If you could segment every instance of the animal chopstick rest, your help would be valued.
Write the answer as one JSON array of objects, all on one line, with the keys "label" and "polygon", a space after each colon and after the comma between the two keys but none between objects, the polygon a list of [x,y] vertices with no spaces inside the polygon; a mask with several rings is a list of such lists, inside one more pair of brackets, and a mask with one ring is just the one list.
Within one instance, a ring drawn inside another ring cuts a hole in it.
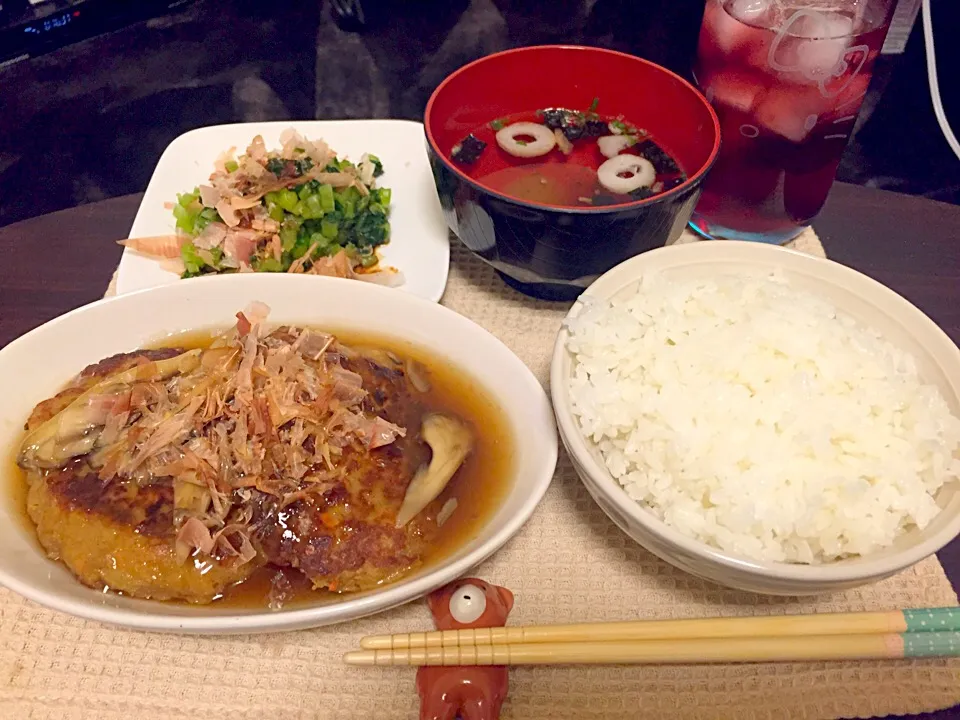
[{"label": "animal chopstick rest", "polygon": [[[458,716],[463,720],[497,720],[503,702],[508,692],[508,668],[503,666],[442,666],[438,667],[420,667],[417,672],[416,687],[421,699],[420,720],[453,720]],[[505,588],[490,584],[475,578],[462,578],[429,594],[427,601],[438,630],[455,630],[504,626],[514,603],[513,593]]]}]

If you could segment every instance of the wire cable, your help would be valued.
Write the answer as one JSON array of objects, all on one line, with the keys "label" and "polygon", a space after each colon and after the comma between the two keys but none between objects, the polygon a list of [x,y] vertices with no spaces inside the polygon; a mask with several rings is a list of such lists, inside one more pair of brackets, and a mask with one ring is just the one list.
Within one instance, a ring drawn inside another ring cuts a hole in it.
[{"label": "wire cable", "polygon": [[936,117],[947,143],[960,160],[960,145],[947,119],[939,90],[932,23],[930,0],[922,0],[923,24],[926,54],[927,72],[932,102]]}]

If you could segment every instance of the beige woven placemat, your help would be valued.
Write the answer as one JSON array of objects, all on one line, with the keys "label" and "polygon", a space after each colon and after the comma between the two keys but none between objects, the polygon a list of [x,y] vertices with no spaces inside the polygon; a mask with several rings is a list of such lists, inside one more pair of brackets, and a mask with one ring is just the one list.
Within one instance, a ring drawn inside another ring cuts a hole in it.
[{"label": "beige woven placemat", "polygon": [[[417,602],[375,617],[330,628],[286,634],[222,638],[158,635],[116,629],[50,612],[7,591],[0,591],[0,718],[96,718],[106,720],[219,717],[231,718],[416,719],[418,702],[411,668],[353,669],[341,665],[339,657],[364,635],[431,627],[425,604]],[[770,598],[723,589],[676,570],[638,547],[614,526],[589,497],[563,455],[554,482],[534,516],[516,538],[475,572],[481,577],[513,589],[517,599],[510,623],[777,614],[953,605],[958,601],[935,557],[885,582],[839,594],[804,600]],[[736,720],[855,717],[924,711],[960,704],[960,661],[916,660],[885,662],[648,667],[550,667],[510,669],[511,687],[502,718],[578,718]],[[545,384],[552,341],[569,304],[538,302],[508,290],[490,269],[453,243],[451,276],[443,303],[486,327],[514,350]],[[794,243],[799,250],[822,255],[823,248],[811,230]]]}]

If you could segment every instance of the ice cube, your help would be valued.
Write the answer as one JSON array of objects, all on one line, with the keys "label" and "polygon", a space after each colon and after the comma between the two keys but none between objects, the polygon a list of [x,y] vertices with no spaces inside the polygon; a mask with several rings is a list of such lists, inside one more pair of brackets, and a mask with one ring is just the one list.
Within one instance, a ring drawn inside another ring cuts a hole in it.
[{"label": "ice cube", "polygon": [[796,45],[796,59],[797,69],[809,80],[821,80],[842,72],[842,61],[847,49],[853,29],[853,21],[850,17],[837,13],[808,10],[799,10],[787,22],[787,31],[791,36],[805,38]]},{"label": "ice cube", "polygon": [[757,37],[757,30],[740,21],[730,14],[721,3],[711,1],[707,5],[704,15],[701,39],[701,47],[705,46],[704,39],[709,38],[706,43],[707,47],[714,46],[727,56],[745,53],[753,45],[763,42],[762,38]]},{"label": "ice cube", "polygon": [[853,21],[851,17],[837,12],[828,12],[806,9],[797,11],[788,21],[793,18],[793,22],[789,25],[789,33],[797,37],[813,39],[834,39],[847,38],[852,34],[853,26]]},{"label": "ice cube", "polygon": [[728,11],[736,20],[753,25],[769,16],[771,10],[775,5],[774,0],[734,0],[726,6]]},{"label": "ice cube", "polygon": [[798,54],[798,63],[801,71],[807,79],[816,80],[825,79],[842,72],[841,60],[847,49],[847,40],[814,40],[801,42],[797,50]]},{"label": "ice cube", "polygon": [[763,88],[762,80],[746,73],[741,73],[731,70],[726,70],[712,76],[706,84],[708,96],[713,103],[726,106],[744,112],[750,111],[758,94]]},{"label": "ice cube", "polygon": [[820,115],[826,110],[824,100],[816,87],[782,83],[769,89],[760,97],[755,110],[755,119],[760,126],[793,142],[802,142],[819,122]]}]

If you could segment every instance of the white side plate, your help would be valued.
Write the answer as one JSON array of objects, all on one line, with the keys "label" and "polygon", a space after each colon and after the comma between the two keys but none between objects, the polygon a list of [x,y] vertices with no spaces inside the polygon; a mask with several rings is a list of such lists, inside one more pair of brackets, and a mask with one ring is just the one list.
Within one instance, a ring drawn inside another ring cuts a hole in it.
[{"label": "white side plate", "polygon": [[[235,124],[199,128],[179,136],[164,151],[150,181],[130,232],[130,238],[173,234],[176,222],[164,203],[175,202],[177,193],[188,192],[208,180],[218,155],[233,146],[241,154],[257,134],[262,135],[268,149],[279,148],[279,135],[287,128],[293,128],[310,140],[324,139],[340,158],[347,157],[356,163],[365,151],[375,155],[383,162],[384,172],[377,185],[391,189],[391,241],[380,250],[383,264],[399,268],[406,282],[398,288],[434,302],[440,301],[446,284],[449,264],[448,230],[443,217],[425,150],[425,138],[422,123],[403,120],[347,120],[343,121],[289,121]],[[177,275],[161,269],[158,262],[126,249],[121,257],[116,289],[119,294],[180,281]]]}]

